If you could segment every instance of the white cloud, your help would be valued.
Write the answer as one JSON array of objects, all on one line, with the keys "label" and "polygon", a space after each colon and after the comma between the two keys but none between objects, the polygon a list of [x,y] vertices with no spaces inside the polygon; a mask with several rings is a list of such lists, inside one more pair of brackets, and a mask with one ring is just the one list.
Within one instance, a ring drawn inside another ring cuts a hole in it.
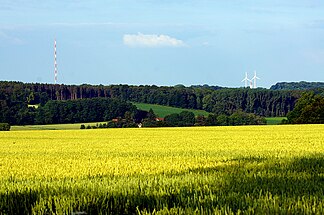
[{"label": "white cloud", "polygon": [[181,47],[186,46],[184,42],[175,38],[173,38],[167,35],[146,34],[145,34],[140,33],[136,34],[132,34],[134,35],[129,34],[125,34],[123,37],[123,41],[125,45],[133,47]]},{"label": "white cloud", "polygon": [[210,45],[209,42],[203,42],[202,45],[205,46],[209,46]]},{"label": "white cloud", "polygon": [[323,60],[324,58],[324,50],[317,49],[315,50],[311,50],[304,52],[304,57],[305,55],[307,59],[308,59],[313,63],[320,64],[324,64]]},{"label": "white cloud", "polygon": [[21,39],[14,37],[10,36],[2,31],[0,31],[0,42],[3,41],[6,43],[14,44],[15,45],[19,45],[23,44],[23,41]]}]

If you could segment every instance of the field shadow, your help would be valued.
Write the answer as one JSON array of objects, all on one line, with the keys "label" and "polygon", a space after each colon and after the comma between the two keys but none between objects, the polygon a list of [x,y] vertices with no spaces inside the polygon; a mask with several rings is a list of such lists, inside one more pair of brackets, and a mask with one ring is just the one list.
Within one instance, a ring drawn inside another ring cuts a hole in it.
[{"label": "field shadow", "polygon": [[14,214],[12,215],[21,214],[32,214],[32,209],[40,196],[39,192],[28,189],[27,189],[23,191],[17,190],[11,192],[3,193],[0,194],[0,214]]},{"label": "field shadow", "polygon": [[[215,182],[196,184],[192,186],[184,184],[179,188],[174,184],[169,187],[170,192],[167,192],[163,195],[156,195],[152,193],[147,193],[142,191],[138,187],[138,192],[126,195],[118,194],[105,201],[100,200],[101,204],[88,205],[87,208],[101,208],[108,204],[112,210],[106,209],[105,213],[116,214],[135,214],[139,211],[149,212],[175,208],[184,210],[192,208],[192,213],[199,209],[208,213],[218,209],[225,208],[227,212],[239,213],[239,211],[250,211],[252,206],[253,212],[260,213],[274,214],[283,213],[298,213],[303,214],[308,213],[308,208],[316,207],[312,199],[321,199],[324,195],[324,155],[315,155],[310,157],[303,157],[291,159],[284,162],[280,158],[270,159],[259,157],[248,157],[230,160],[229,165],[223,165],[214,167],[193,169],[175,174],[168,174],[163,176],[171,178],[176,177],[183,178],[187,176],[196,179],[202,174],[206,177],[211,177],[215,176]],[[219,174],[222,174],[223,184],[218,184]],[[301,202],[309,205],[291,206]],[[95,210],[90,212],[85,207],[85,210],[94,214],[99,212]],[[323,201],[318,203],[323,205]]]},{"label": "field shadow", "polygon": [[[152,189],[155,176],[131,176],[138,181],[138,185],[130,186],[119,192],[107,192],[103,191],[98,194],[81,187],[76,191],[65,189],[63,193],[59,193],[59,189],[48,192],[70,200],[69,206],[73,207],[73,211],[80,211],[90,214],[137,214],[144,211],[150,213],[161,210],[178,209],[177,213],[184,209],[186,214],[200,209],[210,214],[216,209],[223,209],[231,213],[245,212],[253,209],[254,213],[265,213],[269,214],[286,213],[307,213],[307,209],[324,203],[322,199],[324,195],[324,156],[319,154],[312,156],[296,158],[288,160],[251,157],[229,160],[228,165],[217,166],[210,168],[197,168],[174,174],[161,174],[160,177],[176,183],[163,182]],[[34,191],[28,190],[23,192],[17,191],[0,195],[1,203],[1,214],[30,214],[33,207],[39,198],[50,198],[43,195],[41,191]],[[59,213],[55,207],[43,209],[52,213]],[[294,205],[299,201],[307,205]],[[201,180],[201,177],[209,177],[207,181]],[[182,181],[186,177],[190,178],[186,182]],[[97,180],[93,176],[90,180]],[[165,192],[158,192],[162,188]],[[80,201],[87,198],[87,201]]]}]

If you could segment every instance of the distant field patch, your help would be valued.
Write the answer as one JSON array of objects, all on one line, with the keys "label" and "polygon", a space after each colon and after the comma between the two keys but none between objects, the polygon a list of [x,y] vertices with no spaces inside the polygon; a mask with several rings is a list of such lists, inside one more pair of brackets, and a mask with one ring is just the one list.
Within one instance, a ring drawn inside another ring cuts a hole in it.
[{"label": "distant field patch", "polygon": [[281,123],[283,119],[287,119],[287,117],[267,117],[266,120],[268,125],[277,125]]},{"label": "distant field patch", "polygon": [[202,115],[207,116],[211,113],[209,113],[203,110],[199,110],[189,109],[178,108],[167,106],[153,104],[141,103],[137,103],[133,102],[133,103],[138,109],[148,111],[151,109],[155,112],[154,113],[160,117],[164,117],[171,114],[175,113],[179,113],[183,111],[189,111],[194,113],[196,115],[194,116]]},{"label": "distant field patch", "polygon": [[73,130],[80,129],[81,124],[84,124],[85,126],[90,125],[90,126],[94,126],[100,123],[107,123],[105,122],[92,122],[88,123],[84,123],[66,124],[58,124],[40,125],[34,125],[16,126],[11,126],[11,131],[15,131],[32,130]]},{"label": "distant field patch", "polygon": [[34,108],[36,109],[40,106],[38,105],[28,105],[29,108]]}]

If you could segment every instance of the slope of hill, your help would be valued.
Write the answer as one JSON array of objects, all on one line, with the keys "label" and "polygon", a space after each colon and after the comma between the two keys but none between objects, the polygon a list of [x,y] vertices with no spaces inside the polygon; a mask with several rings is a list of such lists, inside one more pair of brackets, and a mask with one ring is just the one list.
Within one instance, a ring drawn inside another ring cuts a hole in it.
[{"label": "slope of hill", "polygon": [[[173,107],[160,105],[143,103],[133,103],[135,102],[131,103],[134,104],[138,109],[142,110],[149,111],[150,107],[154,112],[154,113],[160,117],[164,117],[167,115],[174,113],[179,113],[182,111],[189,111],[194,113],[196,117],[197,116],[200,115],[209,116],[207,115],[211,113],[201,110],[186,109],[180,108],[175,108]],[[280,124],[283,119],[288,119],[285,117],[266,117],[267,124],[270,125],[275,125]]]},{"label": "slope of hill", "polygon": [[268,117],[266,118],[267,124],[268,125],[277,125],[281,123],[283,119],[287,119],[287,117]]},{"label": "slope of hill", "polygon": [[153,104],[139,103],[135,103],[135,102],[133,103],[138,109],[148,111],[151,109],[153,110],[156,115],[160,117],[164,117],[167,115],[169,115],[175,113],[179,113],[183,111],[189,111],[194,113],[195,115],[196,116],[201,115],[208,116],[209,113],[205,111],[201,110],[187,109],[182,108],[178,108],[167,106]]}]

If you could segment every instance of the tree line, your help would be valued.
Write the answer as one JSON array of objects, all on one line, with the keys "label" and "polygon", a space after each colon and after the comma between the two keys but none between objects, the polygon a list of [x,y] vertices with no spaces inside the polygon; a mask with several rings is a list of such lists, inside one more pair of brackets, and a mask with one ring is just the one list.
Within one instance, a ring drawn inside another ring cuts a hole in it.
[{"label": "tree line", "polygon": [[[134,126],[138,123],[142,122],[148,126],[190,126],[194,124],[199,125],[229,125],[252,124],[263,124],[262,119],[256,119],[254,115],[265,116],[288,116],[288,123],[323,123],[323,106],[324,90],[320,88],[310,91],[287,91],[283,90],[249,89],[240,88],[236,89],[213,88],[205,86],[199,86],[187,87],[181,86],[169,87],[114,85],[106,87],[85,85],[79,86],[73,86],[42,84],[24,84],[20,82],[0,82],[0,121],[12,125],[37,124],[69,123],[103,121],[108,121],[114,118],[126,118],[115,126]],[[212,113],[208,118],[201,116],[195,119],[190,113],[174,114],[167,116],[164,122],[154,122],[155,114],[137,110],[135,106],[125,101],[131,101],[151,103],[196,109],[198,107]],[[62,94],[62,88],[68,93],[74,87],[84,89],[80,92],[90,92],[82,95],[83,99],[59,99],[51,96]],[[33,104],[39,104],[39,108],[28,106]],[[101,87],[106,93],[100,93]],[[244,120],[238,120],[243,116]]]},{"label": "tree line", "polygon": [[288,112],[292,110],[297,100],[304,91],[300,90],[269,90],[265,89],[229,88],[224,88],[213,86],[203,85],[199,85],[188,87],[181,85],[170,87],[163,87],[142,85],[138,86],[122,85],[111,85],[107,86],[99,85],[58,85],[38,83],[28,83],[0,81],[0,122],[8,122],[11,124],[29,124],[34,113],[28,106],[36,104],[43,106],[49,101],[58,101],[75,100],[95,98],[114,98],[123,101],[137,102],[164,105],[183,108],[196,109],[202,109],[217,115],[225,114],[230,115],[239,110],[245,112],[267,117],[274,116],[286,116]]},{"label": "tree line", "polygon": [[118,117],[124,116],[126,112],[136,113],[137,109],[135,106],[130,103],[118,99],[102,98],[94,98],[92,99],[87,99],[60,101],[51,101],[47,102],[44,106],[40,106],[35,112],[35,124],[61,124],[68,123],[91,122],[97,122],[108,121]]},{"label": "tree line", "polygon": [[310,82],[303,81],[299,82],[280,82],[275,84],[270,87],[271,90],[304,90],[315,89],[324,88],[324,82]]},{"label": "tree line", "polygon": [[257,116],[254,114],[244,112],[239,110],[229,116],[223,114],[218,116],[210,113],[207,117],[203,116],[199,116],[195,117],[194,113],[187,111],[183,111],[179,113],[175,113],[168,115],[163,119],[157,117],[152,109],[148,111],[143,111],[140,117],[136,116],[136,114],[129,112],[125,112],[124,118],[119,117],[113,121],[109,121],[106,123],[97,123],[97,125],[88,125],[82,124],[80,129],[87,129],[110,128],[118,128],[141,127],[179,127],[202,126],[226,126],[249,125],[265,125],[266,121],[264,117]]},{"label": "tree line", "polygon": [[165,125],[174,127],[193,126],[226,126],[249,125],[265,125],[266,121],[264,117],[261,117],[251,113],[246,113],[241,110],[238,110],[230,115],[222,114],[220,115],[210,114],[206,117],[201,115],[196,117],[194,115],[192,112],[184,111],[178,114],[177,113],[171,114],[165,117]]}]

